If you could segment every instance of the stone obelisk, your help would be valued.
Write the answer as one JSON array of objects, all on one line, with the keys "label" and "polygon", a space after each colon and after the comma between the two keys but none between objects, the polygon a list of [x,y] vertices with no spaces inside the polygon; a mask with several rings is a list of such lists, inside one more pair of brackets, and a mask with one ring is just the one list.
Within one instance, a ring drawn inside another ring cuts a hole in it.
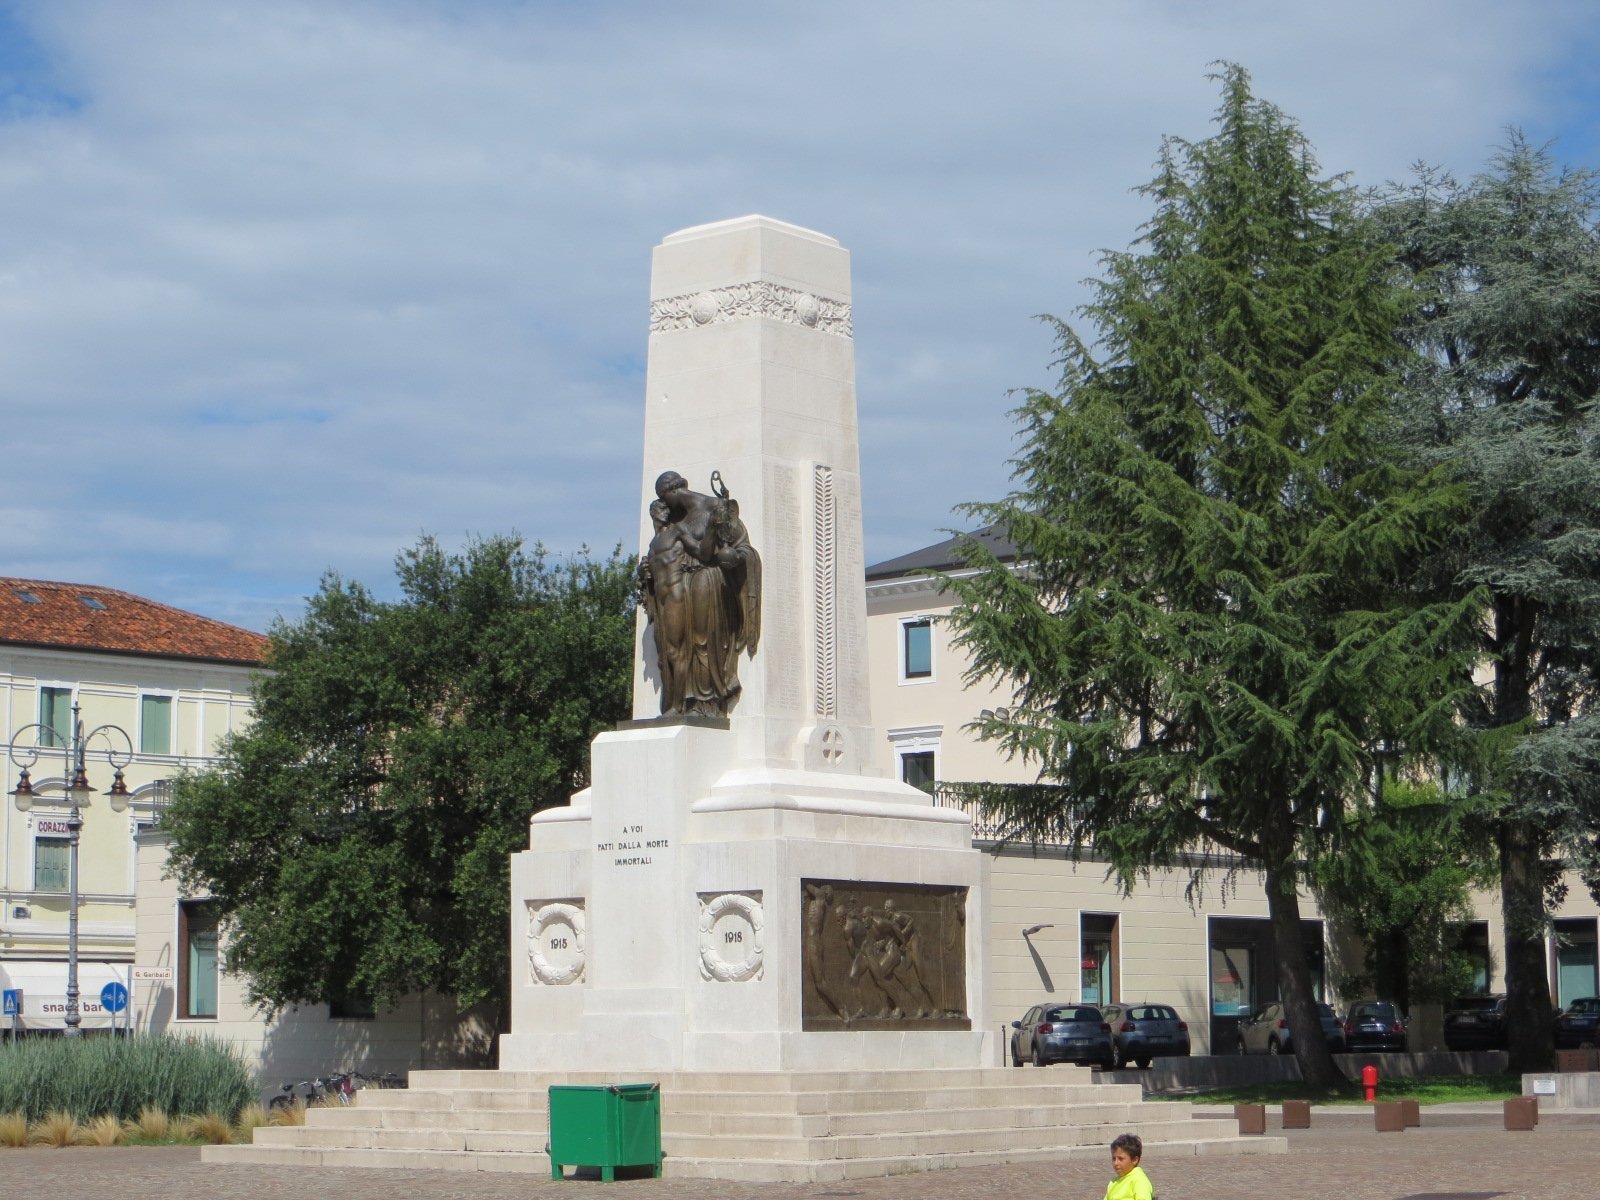
[{"label": "stone obelisk", "polygon": [[513,1023],[501,1046],[503,1069],[671,1071],[971,1066],[994,1061],[994,1046],[971,1018],[985,1011],[987,980],[979,937],[987,922],[983,864],[963,813],[935,806],[922,792],[870,771],[873,735],[867,673],[854,353],[848,254],[833,238],[767,218],[747,217],[683,230],[654,249],[640,509],[640,548],[651,546],[657,477],[675,470],[700,494],[726,487],[761,562],[761,638],[753,654],[739,656],[737,696],[719,716],[664,716],[653,627],[641,616],[635,666],[634,721],[594,741],[591,788],[532,819],[529,850],[512,858]]}]

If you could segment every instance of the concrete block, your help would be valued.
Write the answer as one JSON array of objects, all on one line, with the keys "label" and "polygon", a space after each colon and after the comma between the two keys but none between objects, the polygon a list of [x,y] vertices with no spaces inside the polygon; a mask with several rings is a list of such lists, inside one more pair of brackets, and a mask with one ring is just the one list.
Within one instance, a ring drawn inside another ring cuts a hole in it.
[{"label": "concrete block", "polygon": [[1266,1121],[1264,1104],[1235,1104],[1235,1115],[1239,1124],[1239,1132],[1241,1136],[1252,1136],[1265,1134]]},{"label": "concrete block", "polygon": [[1282,1106],[1282,1128],[1287,1129],[1303,1129],[1310,1128],[1311,1122],[1311,1106],[1309,1101],[1301,1100],[1284,1100]]},{"label": "concrete block", "polygon": [[1406,1128],[1415,1128],[1420,1127],[1420,1103],[1413,1099],[1399,1100]]}]

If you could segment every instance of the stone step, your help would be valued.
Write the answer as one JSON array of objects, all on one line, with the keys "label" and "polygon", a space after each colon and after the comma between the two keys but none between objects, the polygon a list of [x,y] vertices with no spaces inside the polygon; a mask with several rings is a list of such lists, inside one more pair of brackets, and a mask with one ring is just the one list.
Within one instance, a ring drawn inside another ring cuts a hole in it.
[{"label": "stone step", "polygon": [[[903,1157],[959,1153],[1057,1148],[1107,1144],[1115,1133],[1133,1131],[1157,1145],[1164,1136],[1175,1136],[1180,1123],[1170,1120],[1144,1121],[1120,1106],[1110,1106],[1112,1111],[1080,1116],[1072,1124],[1006,1125],[989,1128],[920,1128],[909,1131],[904,1123],[882,1122],[882,1128],[857,1130],[789,1128],[767,1131],[740,1126],[731,1117],[726,1128],[702,1133],[663,1129],[663,1149],[672,1157],[736,1157],[789,1161],[807,1161],[830,1158]],[[541,1129],[486,1129],[467,1126],[456,1128],[324,1128],[306,1127],[267,1127],[259,1131],[254,1143],[269,1147],[303,1146],[321,1149],[353,1149],[539,1153],[548,1145],[548,1132]]]},{"label": "stone step", "polygon": [[[997,1104],[963,1109],[870,1110],[865,1112],[753,1113],[741,1108],[691,1112],[669,1109],[662,1117],[664,1135],[693,1134],[827,1137],[854,1134],[891,1133],[917,1127],[948,1130],[1045,1127],[1079,1123],[1099,1125],[1137,1120],[1147,1124],[1187,1123],[1193,1117],[1187,1105],[1100,1104],[1058,1104],[1011,1107]],[[468,1109],[381,1109],[342,1107],[308,1111],[307,1129],[370,1130],[480,1130],[515,1132],[548,1132],[548,1113],[534,1110]]]},{"label": "stone step", "polygon": [[[662,1165],[665,1177],[757,1182],[833,1182],[923,1171],[1005,1163],[1058,1161],[1078,1157],[1102,1157],[1106,1152],[1104,1144],[1027,1149],[1012,1147],[997,1151],[945,1151],[911,1157],[881,1156],[842,1160],[761,1161],[737,1157],[668,1156]],[[201,1161],[208,1163],[370,1168],[374,1167],[549,1174],[548,1158],[542,1153],[472,1153],[432,1150],[373,1150],[251,1145],[202,1147]],[[1156,1142],[1165,1161],[1191,1154],[1286,1154],[1289,1142],[1281,1137],[1227,1137]]]},{"label": "stone step", "polygon": [[[1111,1104],[1107,1105],[1059,1105],[1015,1109],[997,1106],[984,1108],[940,1110],[936,1115],[941,1127],[948,1130],[1034,1129],[1076,1125],[1137,1124],[1150,1127],[1180,1125],[1187,1126],[1194,1116],[1186,1106],[1168,1105]],[[913,1118],[931,1126],[933,1114],[887,1110],[859,1113],[836,1113],[827,1118],[830,1134],[834,1136],[889,1133],[907,1129]],[[729,1124],[735,1124],[742,1118],[730,1115]]]},{"label": "stone step", "polygon": [[[786,1161],[848,1160],[879,1157],[912,1159],[952,1153],[1002,1153],[1014,1150],[1057,1149],[1091,1145],[1106,1151],[1114,1135],[1132,1131],[1158,1145],[1161,1130],[1168,1125],[1123,1120],[1105,1123],[974,1130],[935,1129],[817,1137],[729,1135],[663,1135],[663,1150],[673,1157],[706,1158],[734,1157]],[[735,1155],[725,1153],[730,1146],[738,1148]]]},{"label": "stone step", "polygon": [[[946,1087],[982,1087],[1025,1081],[1098,1086],[1090,1069],[1061,1065],[1044,1068],[948,1068],[814,1072],[684,1072],[642,1073],[635,1077],[623,1077],[616,1072],[543,1072],[476,1070],[432,1070],[411,1072],[409,1090],[544,1090],[553,1085],[597,1085],[659,1082],[663,1088],[678,1092],[699,1091],[777,1092]],[[394,1090],[368,1089],[362,1095],[394,1094]]]},{"label": "stone step", "polygon": [[[925,1086],[841,1091],[813,1090],[781,1092],[710,1091],[687,1091],[664,1088],[665,1108],[684,1111],[745,1111],[771,1113],[793,1112],[804,1113],[918,1108],[927,1110],[995,1105],[1042,1106],[1066,1103],[1126,1103],[1140,1101],[1141,1091],[1137,1085],[1117,1085],[1020,1083],[1003,1086]],[[355,1107],[363,1109],[510,1109],[544,1112],[548,1109],[548,1089],[429,1088],[405,1090],[367,1091],[357,1093]]]},{"label": "stone step", "polygon": [[[945,1152],[908,1158],[893,1156],[847,1160],[795,1162],[791,1163],[730,1158],[667,1158],[662,1165],[665,1178],[709,1178],[739,1182],[794,1182],[829,1183],[917,1172],[1016,1163],[1050,1162],[1078,1158],[1103,1158],[1107,1152],[1105,1145],[1086,1145],[1072,1148],[1016,1149],[993,1152]],[[1158,1143],[1163,1161],[1201,1154],[1287,1154],[1287,1138],[1258,1136]]]}]

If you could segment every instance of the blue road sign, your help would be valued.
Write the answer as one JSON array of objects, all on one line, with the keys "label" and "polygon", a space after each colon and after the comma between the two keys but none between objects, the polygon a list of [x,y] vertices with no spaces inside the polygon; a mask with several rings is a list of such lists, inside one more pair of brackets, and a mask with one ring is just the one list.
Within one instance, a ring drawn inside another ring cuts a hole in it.
[{"label": "blue road sign", "polygon": [[15,1016],[20,1014],[22,998],[22,993],[20,989],[5,989],[0,994],[3,999],[3,1006],[0,1006],[0,1015],[9,1016]]},{"label": "blue road sign", "polygon": [[120,982],[112,981],[104,986],[100,994],[101,1003],[107,1012],[114,1013],[122,1011],[126,1006],[128,998],[127,988]]}]

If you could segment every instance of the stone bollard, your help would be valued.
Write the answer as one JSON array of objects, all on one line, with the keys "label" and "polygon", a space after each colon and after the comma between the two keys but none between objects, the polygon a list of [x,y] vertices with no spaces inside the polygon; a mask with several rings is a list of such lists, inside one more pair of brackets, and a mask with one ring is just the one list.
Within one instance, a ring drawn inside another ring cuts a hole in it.
[{"label": "stone bollard", "polygon": [[1398,1101],[1384,1102],[1379,1101],[1373,1105],[1375,1131],[1380,1132],[1403,1132],[1406,1127],[1406,1123],[1402,1103]]},{"label": "stone bollard", "polygon": [[1531,1131],[1537,1125],[1537,1113],[1536,1100],[1532,1097],[1519,1097],[1504,1100],[1504,1128],[1509,1131]]},{"label": "stone bollard", "polygon": [[1415,1128],[1420,1127],[1420,1105],[1418,1101],[1413,1099],[1399,1101],[1403,1113],[1404,1123],[1407,1128]]},{"label": "stone bollard", "polygon": [[1235,1115],[1238,1121],[1240,1135],[1265,1135],[1266,1127],[1265,1104],[1244,1104],[1235,1104]]},{"label": "stone bollard", "polygon": [[1311,1106],[1309,1101],[1301,1100],[1283,1100],[1282,1105],[1282,1129],[1309,1129],[1311,1124]]}]

